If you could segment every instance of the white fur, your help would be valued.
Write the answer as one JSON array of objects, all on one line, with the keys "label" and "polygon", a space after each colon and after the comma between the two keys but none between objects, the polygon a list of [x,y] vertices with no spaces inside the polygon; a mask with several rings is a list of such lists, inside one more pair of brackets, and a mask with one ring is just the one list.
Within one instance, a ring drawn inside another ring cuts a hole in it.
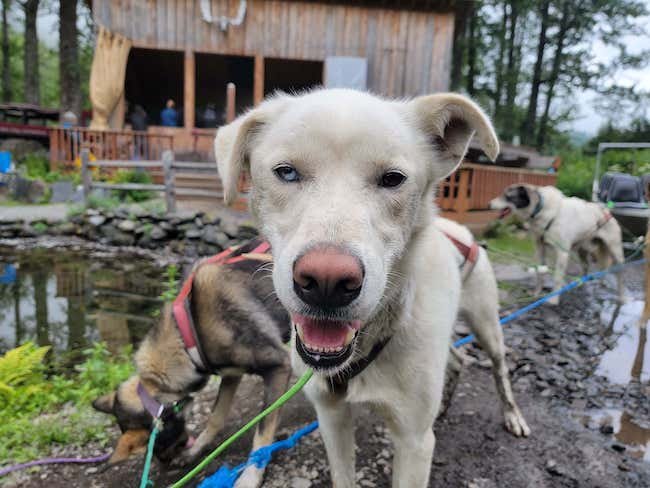
[{"label": "white fur", "polygon": [[[350,90],[322,90],[295,97],[279,95],[219,131],[214,146],[227,200],[236,196],[236,185],[240,170],[250,166],[252,178],[251,208],[265,237],[272,243],[275,263],[273,277],[278,297],[289,311],[300,312],[303,306],[293,290],[292,268],[296,258],[313,244],[324,243],[344,246],[360,258],[366,273],[360,296],[341,312],[346,318],[363,322],[351,359],[333,370],[317,372],[305,389],[317,412],[330,463],[334,487],[346,488],[355,486],[354,453],[354,405],[364,402],[375,406],[391,430],[395,446],[393,487],[421,488],[427,485],[435,441],[432,426],[440,404],[452,326],[459,306],[461,282],[453,245],[434,225],[433,190],[439,180],[458,166],[475,131],[486,153],[495,158],[499,145],[488,119],[472,101],[452,93],[421,97],[409,102],[397,102]],[[366,355],[379,338],[392,336],[384,350],[363,372],[350,381],[345,396],[329,392],[328,377]],[[279,163],[292,163],[303,177],[299,183],[287,183],[277,178],[272,169]],[[399,170],[408,177],[399,188],[381,188],[377,182],[387,170]],[[294,350],[291,361],[298,375],[307,368]]]}]

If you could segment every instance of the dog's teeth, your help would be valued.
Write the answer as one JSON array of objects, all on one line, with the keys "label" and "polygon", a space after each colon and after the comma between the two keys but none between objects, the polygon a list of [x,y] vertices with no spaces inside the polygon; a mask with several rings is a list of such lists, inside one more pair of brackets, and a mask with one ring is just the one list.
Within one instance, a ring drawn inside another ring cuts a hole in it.
[{"label": "dog's teeth", "polygon": [[297,324],[294,324],[297,334],[300,339],[304,344],[304,339],[303,335],[304,333],[301,326]]},{"label": "dog's teeth", "polygon": [[344,344],[346,346],[351,343],[354,338],[356,334],[356,332],[354,329],[350,328],[347,333]]}]

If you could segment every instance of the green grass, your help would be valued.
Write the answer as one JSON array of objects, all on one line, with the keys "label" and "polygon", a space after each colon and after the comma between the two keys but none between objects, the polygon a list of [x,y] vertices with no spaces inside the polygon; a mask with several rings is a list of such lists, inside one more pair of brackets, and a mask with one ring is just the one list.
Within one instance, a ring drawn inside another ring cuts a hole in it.
[{"label": "green grass", "polygon": [[[488,247],[488,252],[491,260],[495,262],[506,263],[511,263],[514,261],[521,263],[534,263],[535,244],[532,238],[525,232],[518,229],[513,225],[506,225],[500,224],[486,234],[486,240]],[[512,255],[518,259],[514,260],[513,256],[507,256]]]},{"label": "green grass", "polygon": [[84,352],[85,359],[70,373],[49,374],[49,370],[56,369],[51,365],[46,367],[45,358],[48,353],[48,347],[37,347],[29,342],[0,356],[0,416],[3,420],[0,424],[0,464],[10,464],[50,455],[55,444],[82,446],[90,442],[104,443],[108,440],[107,428],[111,423],[110,417],[94,411],[90,402],[100,395],[110,391],[134,372],[129,349],[115,356],[110,354],[102,344],[97,344]]}]

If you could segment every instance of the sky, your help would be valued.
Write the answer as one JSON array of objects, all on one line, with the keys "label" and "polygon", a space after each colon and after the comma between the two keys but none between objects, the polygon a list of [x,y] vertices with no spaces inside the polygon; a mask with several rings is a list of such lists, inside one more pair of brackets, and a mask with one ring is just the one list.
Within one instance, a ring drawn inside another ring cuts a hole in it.
[{"label": "sky", "polygon": [[[577,104],[580,110],[575,120],[568,124],[567,129],[589,135],[594,135],[600,126],[607,122],[607,118],[596,112],[593,107],[596,94],[591,91],[583,91],[577,94]],[[50,46],[54,47],[58,45],[57,12],[41,12],[38,19],[38,25],[39,37]],[[629,70],[621,73],[617,78],[618,82],[629,86],[633,84],[650,93],[650,61],[646,68],[639,70]],[[642,38],[628,36],[624,39],[631,53],[637,53],[644,50],[650,51],[650,36]],[[614,50],[602,45],[594,45],[595,61],[608,61],[614,54]],[[650,25],[650,18],[639,19],[640,24]],[[85,28],[80,18],[79,28]],[[650,11],[650,0],[646,0],[646,2]]]}]

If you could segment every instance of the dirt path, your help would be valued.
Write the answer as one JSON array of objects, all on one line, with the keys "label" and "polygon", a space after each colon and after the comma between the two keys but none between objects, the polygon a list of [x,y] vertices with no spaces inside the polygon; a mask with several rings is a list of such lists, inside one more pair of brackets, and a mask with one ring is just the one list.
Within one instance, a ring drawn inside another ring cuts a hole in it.
[{"label": "dirt path", "polygon": [[[515,439],[503,429],[500,408],[490,372],[482,365],[484,357],[477,347],[469,346],[466,352],[477,359],[465,371],[450,410],[436,425],[437,446],[431,473],[430,487],[466,487],[470,488],[589,487],[650,487],[650,463],[638,460],[650,440],[649,386],[641,355],[641,372],[637,381],[634,377],[640,347],[623,356],[619,373],[632,375],[628,383],[607,379],[606,355],[617,351],[622,339],[635,331],[632,318],[621,320],[612,314],[612,292],[598,284],[589,284],[566,296],[559,308],[544,306],[508,326],[506,334],[516,398],[532,430],[530,439]],[[330,482],[323,445],[315,432],[295,448],[276,457],[267,472],[265,487],[315,488],[330,487]],[[22,474],[7,486],[52,487],[136,486],[142,466],[142,460],[134,460],[113,468],[73,466],[49,467],[33,474]],[[357,451],[358,485],[365,487],[390,487],[392,447],[387,432],[369,409],[358,408]],[[262,400],[259,381],[248,377],[238,395],[229,425],[230,432],[260,409]],[[285,409],[280,434],[284,436],[314,419],[313,410],[301,395]],[[233,447],[224,458],[210,466],[206,473],[214,472],[223,462],[238,463],[244,459],[251,440],[249,436]],[[201,423],[216,392],[216,384],[211,384],[195,405],[195,422]],[[182,476],[182,471],[168,471],[156,464],[153,472],[156,486],[165,486]],[[636,299],[640,298],[639,285],[641,276],[638,269],[627,274],[628,285]],[[621,411],[625,417],[615,417]]]},{"label": "dirt path", "polygon": [[36,205],[4,206],[0,206],[0,222],[4,221],[11,222],[22,220],[27,222],[36,221],[61,221],[65,219],[70,205],[63,203],[58,204]]}]

